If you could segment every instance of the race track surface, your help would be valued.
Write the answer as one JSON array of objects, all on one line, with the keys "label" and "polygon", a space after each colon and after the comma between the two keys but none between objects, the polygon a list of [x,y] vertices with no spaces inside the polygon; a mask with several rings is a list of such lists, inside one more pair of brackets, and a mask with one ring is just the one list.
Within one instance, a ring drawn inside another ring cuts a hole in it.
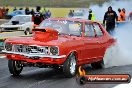
[{"label": "race track surface", "polygon": [[[92,84],[78,85],[76,81],[76,77],[70,78],[66,78],[64,77],[62,72],[53,69],[47,68],[41,68],[29,67],[25,67],[20,76],[16,77],[14,77],[9,73],[8,68],[8,60],[4,58],[0,58],[0,88],[111,88],[117,85],[118,84]],[[89,66],[86,66],[85,70],[87,71],[87,74],[128,74],[132,75],[132,69],[131,71],[132,65],[127,65],[129,66],[124,66],[108,68],[104,69],[93,69]]]}]

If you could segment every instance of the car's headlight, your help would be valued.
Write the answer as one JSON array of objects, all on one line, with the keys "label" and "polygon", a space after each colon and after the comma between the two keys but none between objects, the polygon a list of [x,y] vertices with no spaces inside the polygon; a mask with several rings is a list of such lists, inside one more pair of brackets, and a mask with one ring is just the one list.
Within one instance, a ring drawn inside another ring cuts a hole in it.
[{"label": "car's headlight", "polygon": [[55,46],[51,46],[53,47],[50,47],[50,54],[53,55],[59,55],[59,48]]},{"label": "car's headlight", "polygon": [[12,47],[13,45],[9,43],[5,43],[4,46],[5,50],[10,51],[12,51]]}]

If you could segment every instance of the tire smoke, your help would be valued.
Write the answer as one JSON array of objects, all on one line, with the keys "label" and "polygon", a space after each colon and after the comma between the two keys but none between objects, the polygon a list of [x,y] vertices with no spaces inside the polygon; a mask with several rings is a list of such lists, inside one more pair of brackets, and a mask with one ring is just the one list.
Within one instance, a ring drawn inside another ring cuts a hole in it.
[{"label": "tire smoke", "polygon": [[116,32],[114,37],[117,39],[117,43],[113,46],[112,46],[106,50],[106,52],[104,56],[104,63],[106,68],[116,66],[121,66],[128,65],[132,64],[132,22],[126,22],[128,23],[124,23],[120,25],[118,25],[117,29],[116,27]]}]

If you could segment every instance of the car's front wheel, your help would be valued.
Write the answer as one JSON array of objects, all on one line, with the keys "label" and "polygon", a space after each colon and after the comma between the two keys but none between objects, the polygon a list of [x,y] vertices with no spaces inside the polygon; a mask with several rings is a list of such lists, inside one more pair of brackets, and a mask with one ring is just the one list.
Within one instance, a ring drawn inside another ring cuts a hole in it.
[{"label": "car's front wheel", "polygon": [[92,68],[96,69],[100,69],[104,68],[104,61],[102,60],[97,62],[91,63]]},{"label": "car's front wheel", "polygon": [[65,76],[68,77],[72,77],[76,75],[77,65],[76,61],[76,57],[74,53],[73,53],[71,54],[70,54],[66,60],[63,65],[63,71]]},{"label": "car's front wheel", "polygon": [[23,63],[22,65],[21,61],[12,60],[8,60],[8,66],[9,70],[12,75],[17,76],[20,74],[23,69]]}]

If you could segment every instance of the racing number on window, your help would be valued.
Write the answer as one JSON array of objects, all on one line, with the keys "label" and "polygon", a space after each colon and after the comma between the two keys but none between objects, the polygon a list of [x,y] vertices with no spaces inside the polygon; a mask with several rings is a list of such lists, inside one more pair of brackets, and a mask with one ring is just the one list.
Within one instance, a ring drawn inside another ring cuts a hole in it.
[{"label": "racing number on window", "polygon": [[97,37],[102,36],[103,36],[102,30],[101,30],[100,26],[96,23],[94,24],[93,25],[95,32],[96,30],[96,35]]},{"label": "racing number on window", "polygon": [[95,37],[95,33],[94,30],[93,25],[89,24],[85,24],[85,36],[91,37]]}]

